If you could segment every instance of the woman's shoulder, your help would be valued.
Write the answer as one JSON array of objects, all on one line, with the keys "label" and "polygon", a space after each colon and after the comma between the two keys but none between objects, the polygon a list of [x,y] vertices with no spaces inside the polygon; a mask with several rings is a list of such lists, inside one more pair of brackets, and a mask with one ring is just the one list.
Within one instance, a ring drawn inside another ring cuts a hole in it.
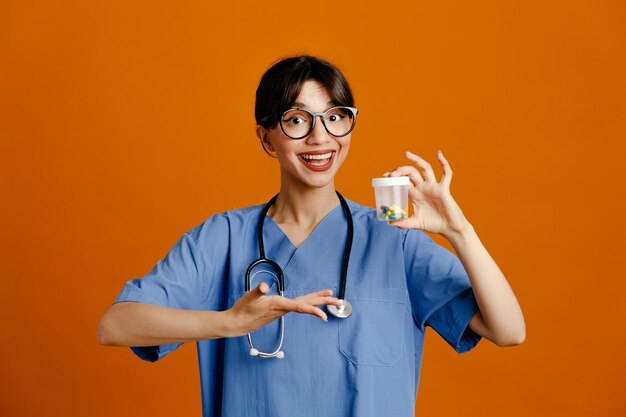
[{"label": "woman's shoulder", "polygon": [[359,203],[346,197],[344,197],[354,217],[355,213],[356,213],[364,215],[373,214],[375,218],[375,209],[373,208]]},{"label": "woman's shoulder", "polygon": [[220,236],[227,236],[231,234],[238,234],[250,226],[251,222],[255,224],[261,211],[263,204],[235,209],[211,215],[202,222],[190,230],[186,233],[197,242],[204,237],[210,237],[213,239]]}]

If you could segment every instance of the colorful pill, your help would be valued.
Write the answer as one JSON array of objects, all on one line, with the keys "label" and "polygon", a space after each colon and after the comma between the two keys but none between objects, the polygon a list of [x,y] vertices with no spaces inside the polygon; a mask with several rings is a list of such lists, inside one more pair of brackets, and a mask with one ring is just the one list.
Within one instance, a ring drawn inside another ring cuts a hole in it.
[{"label": "colorful pill", "polygon": [[390,206],[380,206],[380,218],[383,220],[397,220],[404,219],[408,218],[407,212],[408,211],[394,204]]}]

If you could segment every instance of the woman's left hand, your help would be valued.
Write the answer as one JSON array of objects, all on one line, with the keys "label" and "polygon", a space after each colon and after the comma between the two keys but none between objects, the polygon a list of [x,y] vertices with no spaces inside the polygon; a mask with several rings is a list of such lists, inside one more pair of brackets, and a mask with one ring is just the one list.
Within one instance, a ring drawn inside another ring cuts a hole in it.
[{"label": "woman's left hand", "polygon": [[418,229],[433,233],[442,234],[445,238],[452,234],[461,233],[470,226],[462,211],[450,193],[450,185],[452,177],[452,170],[440,150],[437,157],[443,169],[443,176],[441,181],[437,182],[431,165],[421,157],[407,151],[405,157],[416,164],[419,170],[414,165],[401,166],[385,174],[386,177],[408,176],[412,183],[409,192],[409,198],[413,204],[414,214],[408,219],[388,222],[392,225],[404,229]]}]

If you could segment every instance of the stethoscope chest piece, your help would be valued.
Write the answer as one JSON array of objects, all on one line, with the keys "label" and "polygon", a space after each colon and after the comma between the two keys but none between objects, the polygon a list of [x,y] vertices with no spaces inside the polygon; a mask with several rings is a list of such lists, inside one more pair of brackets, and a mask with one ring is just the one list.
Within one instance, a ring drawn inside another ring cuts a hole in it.
[{"label": "stethoscope chest piece", "polygon": [[329,305],[327,307],[328,312],[335,317],[340,318],[345,318],[349,317],[352,313],[352,306],[350,302],[346,300],[341,300],[341,306]]}]

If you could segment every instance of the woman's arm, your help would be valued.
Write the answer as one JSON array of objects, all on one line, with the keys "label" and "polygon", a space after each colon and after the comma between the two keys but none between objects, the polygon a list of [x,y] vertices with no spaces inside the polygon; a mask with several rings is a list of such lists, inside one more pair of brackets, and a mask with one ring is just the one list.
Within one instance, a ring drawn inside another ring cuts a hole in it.
[{"label": "woman's arm", "polygon": [[181,310],[135,302],[120,302],[113,305],[101,319],[98,329],[98,340],[102,345],[117,346],[153,346],[244,335],[259,328],[289,312],[295,312],[314,315],[325,321],[328,316],[317,306],[331,304],[340,305],[339,300],[331,296],[332,290],[323,290],[293,299],[276,296],[265,296],[270,288],[263,282],[253,290],[242,296],[230,309],[223,311]]},{"label": "woman's arm", "polygon": [[525,340],[525,323],[521,309],[513,292],[506,279],[495,262],[482,244],[475,231],[450,193],[450,185],[452,177],[452,170],[441,152],[437,153],[444,172],[441,181],[437,182],[433,170],[429,163],[417,155],[407,152],[406,157],[417,165],[420,170],[413,166],[401,166],[384,175],[387,176],[409,176],[413,185],[408,194],[414,206],[414,213],[411,218],[389,223],[400,228],[412,228],[442,235],[450,242],[468,274],[478,306],[480,311],[470,321],[469,328],[500,346],[508,346],[520,344]]},{"label": "woman's arm", "polygon": [[468,274],[478,306],[480,311],[470,320],[469,327],[475,332],[500,346],[510,346],[522,344],[525,339],[525,322],[521,309],[515,296],[505,277],[478,237],[472,225],[468,223],[466,230],[443,235],[450,242]]},{"label": "woman's arm", "polygon": [[103,345],[114,346],[154,346],[199,340],[226,337],[228,333],[228,325],[223,312],[187,310],[182,310],[135,302],[120,302],[113,305],[102,318],[98,327],[98,342]]}]

